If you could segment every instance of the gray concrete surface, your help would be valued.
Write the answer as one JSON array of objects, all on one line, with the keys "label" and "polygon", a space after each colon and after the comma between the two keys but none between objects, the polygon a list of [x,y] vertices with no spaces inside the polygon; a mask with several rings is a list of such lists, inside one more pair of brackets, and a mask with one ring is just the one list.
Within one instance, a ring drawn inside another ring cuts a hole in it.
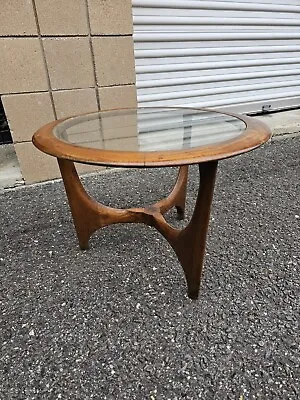
[{"label": "gray concrete surface", "polygon": [[[220,163],[215,194],[200,298],[195,303],[188,299],[182,271],[174,253],[156,231],[140,225],[118,225],[107,228],[92,237],[90,251],[79,251],[62,183],[58,182],[6,191],[0,195],[0,347],[0,399],[201,399],[227,399],[298,400],[300,396],[299,316],[300,210],[299,200],[300,154],[300,139],[296,138],[270,143],[255,151]],[[119,171],[86,178],[84,182],[90,193],[105,204],[120,206],[132,206],[154,201],[166,195],[175,176],[173,169]],[[191,216],[198,184],[197,168],[193,167],[190,175],[187,208],[187,220]],[[173,212],[168,219],[175,222]]]},{"label": "gray concrete surface", "polygon": [[24,184],[21,173],[17,157],[14,148],[13,144],[4,144],[0,146],[0,190],[3,189],[19,186]]},{"label": "gray concrete surface", "polygon": [[261,115],[254,117],[261,120],[267,124],[271,129],[274,136],[282,135],[286,134],[290,135],[294,134],[296,136],[300,134],[300,108],[295,110],[285,111]]}]

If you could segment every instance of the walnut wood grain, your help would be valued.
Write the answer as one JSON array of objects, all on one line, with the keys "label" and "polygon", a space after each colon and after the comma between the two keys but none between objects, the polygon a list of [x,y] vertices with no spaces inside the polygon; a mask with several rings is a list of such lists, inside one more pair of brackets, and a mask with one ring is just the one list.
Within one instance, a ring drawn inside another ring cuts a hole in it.
[{"label": "walnut wood grain", "polygon": [[181,166],[178,175],[176,183],[172,191],[168,197],[154,204],[153,207],[158,208],[161,214],[164,214],[173,207],[175,206],[177,211],[177,218],[180,220],[184,219],[185,206],[188,175],[188,166]]},{"label": "walnut wood grain", "polygon": [[142,223],[156,228],[167,240],[174,250],[183,268],[188,288],[188,296],[192,299],[197,299],[199,292],[209,218],[217,166],[217,162],[211,162],[199,164],[200,176],[200,185],[194,213],[188,225],[183,229],[177,229],[168,224],[163,215],[172,207],[176,206],[180,219],[184,215],[188,168],[184,166],[180,168],[177,180],[173,190],[168,197],[148,207],[142,208],[118,209],[105,206],[97,202],[88,195],[80,181],[73,162],[65,159],[57,159],[60,168],[80,246],[83,250],[88,249],[89,238],[96,231],[105,226],[118,223]]}]

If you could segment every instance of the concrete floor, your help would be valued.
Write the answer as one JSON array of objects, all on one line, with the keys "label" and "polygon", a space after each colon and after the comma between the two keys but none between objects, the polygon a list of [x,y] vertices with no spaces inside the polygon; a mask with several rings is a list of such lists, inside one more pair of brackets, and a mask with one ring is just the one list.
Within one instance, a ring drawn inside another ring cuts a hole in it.
[{"label": "concrete floor", "polygon": [[[271,114],[267,114],[255,117],[265,122],[272,130],[274,136],[272,140],[280,140],[282,135],[284,135],[292,137],[300,135],[300,109],[296,110],[286,111]],[[3,189],[14,187],[24,184],[16,155],[14,151],[13,145],[0,145],[0,190]]]},{"label": "concrete floor", "polygon": [[300,131],[300,109],[295,110],[285,111],[274,113],[261,115],[256,117],[264,122],[270,127],[272,131],[274,136],[279,136],[284,134],[295,135],[299,135]]},{"label": "concrete floor", "polygon": [[0,190],[3,189],[19,186],[24,184],[21,173],[17,157],[14,148],[13,144],[4,144],[0,146]]}]

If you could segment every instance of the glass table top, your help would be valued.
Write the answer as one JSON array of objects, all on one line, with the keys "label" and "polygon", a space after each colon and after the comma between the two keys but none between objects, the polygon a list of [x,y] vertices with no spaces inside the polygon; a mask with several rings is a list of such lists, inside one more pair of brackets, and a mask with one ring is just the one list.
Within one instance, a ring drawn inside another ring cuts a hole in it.
[{"label": "glass table top", "polygon": [[192,148],[217,144],[236,138],[246,130],[246,124],[239,119],[228,115],[211,111],[197,110],[185,108],[140,108],[133,109],[106,111],[70,118],[56,125],[52,133],[61,141],[85,148],[121,151],[139,151],[144,152],[191,149]]}]

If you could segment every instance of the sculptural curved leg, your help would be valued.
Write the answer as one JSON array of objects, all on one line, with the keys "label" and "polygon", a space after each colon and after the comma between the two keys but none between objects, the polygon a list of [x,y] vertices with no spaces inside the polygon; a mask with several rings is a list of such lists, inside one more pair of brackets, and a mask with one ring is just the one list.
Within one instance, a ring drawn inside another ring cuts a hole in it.
[{"label": "sculptural curved leg", "polygon": [[80,180],[73,162],[69,160],[62,159],[58,159],[58,162],[62,176],[71,211],[80,247],[83,250],[88,249],[88,244],[90,236],[97,230],[105,226],[121,222],[134,222],[135,216],[128,210],[116,209],[102,205],[89,196],[83,186]]},{"label": "sculptural curved leg", "polygon": [[89,196],[82,185],[73,162],[65,159],[58,159],[58,162],[65,188],[69,203],[80,247],[83,250],[88,248],[88,242],[92,233],[104,226],[121,222],[143,222],[141,215],[145,210],[149,210],[145,214],[150,214],[159,212],[163,214],[171,208],[175,206],[179,209],[180,216],[183,217],[185,205],[186,191],[188,172],[188,166],[180,167],[176,183],[172,191],[168,197],[153,205],[145,208],[139,208],[127,210],[111,208],[100,204]]},{"label": "sculptural curved leg", "polygon": [[59,164],[80,246],[81,249],[87,249],[90,236],[97,230],[107,225],[130,222],[141,223],[154,227],[165,237],[173,248],[183,268],[188,286],[188,294],[191,299],[196,299],[198,296],[200,284],[210,212],[213,194],[217,165],[216,161],[199,164],[200,176],[200,186],[194,212],[188,225],[182,230],[174,228],[167,223],[163,215],[173,206],[179,207],[182,214],[184,211],[188,170],[184,166],[180,169],[177,181],[173,190],[167,198],[151,206],[144,208],[118,209],[105,206],[92,199],[87,193],[81,183],[72,160],[58,159]]},{"label": "sculptural curved leg", "polygon": [[187,227],[182,230],[173,243],[171,243],[184,270],[188,287],[188,296],[192,299],[197,299],[199,292],[202,271],[205,252],[207,234],[209,225],[210,213],[214,189],[215,180],[217,168],[217,162],[208,162],[206,163],[199,164],[200,176],[200,184],[194,212],[190,222]]},{"label": "sculptural curved leg", "polygon": [[90,236],[93,232],[101,227],[101,218],[99,218],[99,204],[91,198],[88,195],[82,185],[79,178],[73,162],[65,159],[58,159],[58,162],[63,180],[71,211],[77,235],[79,241],[79,245],[82,250],[87,249]]},{"label": "sculptural curved leg", "polygon": [[188,288],[188,296],[192,299],[197,299],[199,293],[205,250],[207,234],[209,224],[210,214],[217,168],[217,161],[213,161],[199,164],[200,178],[200,184],[197,198],[193,215],[188,225],[182,230],[175,229],[169,226],[164,220],[157,218],[154,225],[167,240],[173,248],[184,270]]},{"label": "sculptural curved leg", "polygon": [[188,176],[188,170],[189,166],[185,165],[180,167],[175,185],[173,189],[169,195],[164,199],[156,203],[152,206],[158,209],[161,214],[165,213],[173,207],[175,206],[177,211],[177,218],[180,220],[184,219],[186,196]]}]

